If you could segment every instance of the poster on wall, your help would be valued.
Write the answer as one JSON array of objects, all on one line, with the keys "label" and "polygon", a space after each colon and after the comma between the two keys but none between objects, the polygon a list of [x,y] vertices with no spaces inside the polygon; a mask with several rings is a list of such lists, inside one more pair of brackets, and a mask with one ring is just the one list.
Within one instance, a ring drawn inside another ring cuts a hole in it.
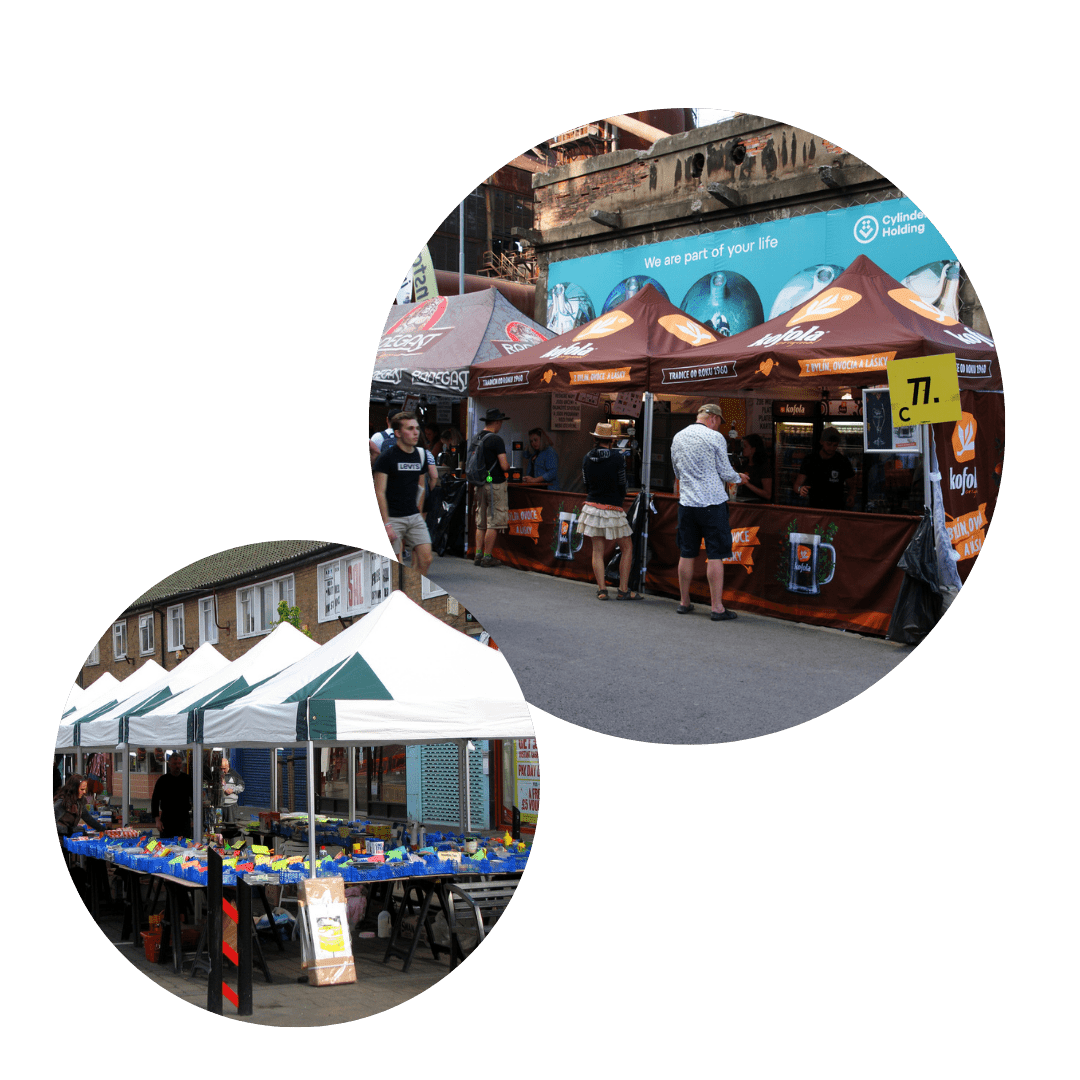
[{"label": "poster on wall", "polygon": [[863,390],[863,410],[864,424],[863,431],[864,453],[916,453],[921,451],[917,425],[893,426],[890,392],[886,387]]},{"label": "poster on wall", "polygon": [[581,405],[578,393],[554,392],[551,395],[551,429],[555,431],[580,431],[581,417]]},{"label": "poster on wall", "polygon": [[523,823],[536,825],[540,792],[539,755],[535,738],[516,740],[514,744],[514,799]]},{"label": "poster on wall", "polygon": [[648,284],[653,284],[670,302],[723,336],[736,334],[793,309],[830,285],[861,253],[951,318],[959,318],[959,264],[950,248],[925,215],[910,199],[902,198],[867,205],[837,209],[553,262],[548,267],[548,328],[557,333],[580,312],[584,321],[611,309]]}]

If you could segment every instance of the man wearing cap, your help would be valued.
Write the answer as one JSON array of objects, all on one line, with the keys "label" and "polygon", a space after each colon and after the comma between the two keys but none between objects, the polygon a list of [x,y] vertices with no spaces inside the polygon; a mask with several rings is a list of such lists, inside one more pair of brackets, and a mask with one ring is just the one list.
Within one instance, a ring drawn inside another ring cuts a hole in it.
[{"label": "man wearing cap", "polygon": [[735,612],[725,609],[722,598],[724,570],[722,559],[730,557],[732,549],[725,483],[747,483],[748,475],[735,472],[728,459],[727,442],[720,430],[723,424],[723,415],[719,405],[708,403],[699,408],[695,422],[676,434],[672,441],[671,460],[678,482],[679,501],[677,539],[680,553],[678,568],[680,599],[676,612],[682,615],[693,610],[690,595],[695,560],[704,539],[707,561],[707,573],[711,602],[711,620],[716,621],[732,620],[737,617]]},{"label": "man wearing cap", "polygon": [[855,469],[848,460],[839,450],[840,436],[835,428],[827,427],[822,431],[819,446],[804,457],[793,486],[796,496],[808,498],[808,505],[813,508],[838,510],[854,507],[856,479]]},{"label": "man wearing cap", "polygon": [[508,530],[508,510],[507,479],[509,468],[505,444],[499,433],[503,423],[508,417],[496,408],[492,408],[482,417],[484,428],[477,437],[481,446],[487,481],[475,487],[476,499],[476,553],[473,560],[477,566],[488,568],[499,565],[493,556],[499,533]]}]

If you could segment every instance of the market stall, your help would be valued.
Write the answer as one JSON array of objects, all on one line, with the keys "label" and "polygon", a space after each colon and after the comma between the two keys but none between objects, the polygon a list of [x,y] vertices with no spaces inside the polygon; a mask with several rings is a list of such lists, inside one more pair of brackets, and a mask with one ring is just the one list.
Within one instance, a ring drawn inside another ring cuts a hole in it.
[{"label": "market stall", "polygon": [[[677,512],[668,455],[673,435],[693,421],[699,404],[719,399],[730,427],[729,450],[738,467],[740,438],[760,428],[773,465],[774,487],[772,503],[731,503],[734,549],[724,595],[739,609],[884,635],[903,577],[895,562],[913,536],[924,507],[937,506],[942,529],[963,559],[975,555],[993,510],[1004,439],[1000,373],[993,341],[934,307],[860,255],[833,284],[796,309],[728,339],[708,332],[634,340],[633,299],[592,323],[514,359],[473,371],[469,385],[479,408],[500,407],[522,426],[546,408],[556,417],[556,392],[575,397],[563,410],[577,415],[579,431],[588,432],[595,422],[640,417],[640,486],[650,493],[656,512],[648,524],[646,587],[675,595],[678,555],[673,537]],[[870,454],[862,398],[876,388],[875,406],[880,409],[890,359],[954,353],[965,413],[961,423],[936,425],[931,440],[924,431],[887,428],[889,454]],[[510,530],[497,555],[510,564],[590,581],[590,567],[572,528],[583,497],[560,467],[561,491],[509,488]],[[792,491],[791,482],[826,425],[840,429],[844,453],[856,458],[857,496],[853,510],[814,511]],[[974,456],[979,430],[988,460],[975,498],[963,487],[976,481],[950,469],[942,448]],[[814,565],[808,580],[794,581],[795,567],[809,548]],[[704,553],[692,594],[707,599]],[[570,445],[578,463],[592,440]],[[942,572],[959,587],[951,558]],[[929,481],[948,471],[947,483]]]},{"label": "market stall", "polygon": [[443,405],[446,425],[455,421],[448,409],[459,404],[466,395],[470,367],[510,356],[550,337],[550,333],[521,313],[495,288],[460,295],[436,296],[418,303],[396,304],[390,308],[375,357],[370,396],[379,413],[373,421],[381,426],[388,412],[422,398],[425,404]]}]

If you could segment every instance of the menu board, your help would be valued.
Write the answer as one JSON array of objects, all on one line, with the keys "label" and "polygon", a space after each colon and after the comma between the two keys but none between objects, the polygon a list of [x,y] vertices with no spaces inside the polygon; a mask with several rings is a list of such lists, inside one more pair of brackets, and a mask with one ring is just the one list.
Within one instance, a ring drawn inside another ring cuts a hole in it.
[{"label": "menu board", "polygon": [[579,431],[581,423],[581,406],[576,393],[554,392],[551,395],[551,430],[558,431]]}]

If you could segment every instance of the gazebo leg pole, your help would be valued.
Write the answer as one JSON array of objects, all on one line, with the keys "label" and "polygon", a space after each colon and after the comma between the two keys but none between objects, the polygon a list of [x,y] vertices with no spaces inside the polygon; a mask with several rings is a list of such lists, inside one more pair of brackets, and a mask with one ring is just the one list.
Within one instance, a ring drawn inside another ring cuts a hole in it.
[{"label": "gazebo leg pole", "polygon": [[309,739],[307,743],[307,798],[309,845],[309,878],[314,879],[317,875],[315,821],[315,781],[314,758],[314,743]]},{"label": "gazebo leg pole", "polygon": [[357,819],[356,806],[356,773],[355,769],[356,753],[356,745],[350,745],[347,749],[348,795],[348,820],[353,821]]}]

